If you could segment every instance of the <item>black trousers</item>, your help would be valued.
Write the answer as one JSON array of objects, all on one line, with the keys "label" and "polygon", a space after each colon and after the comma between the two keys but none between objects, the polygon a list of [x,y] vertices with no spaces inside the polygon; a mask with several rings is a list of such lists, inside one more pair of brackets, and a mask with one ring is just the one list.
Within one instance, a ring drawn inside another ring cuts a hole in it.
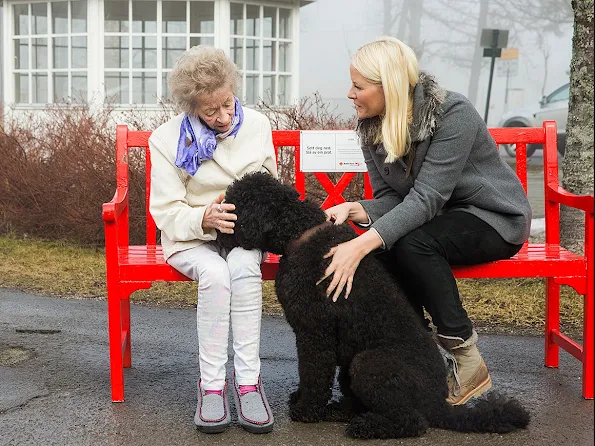
[{"label": "black trousers", "polygon": [[509,258],[518,252],[522,246],[508,243],[489,225],[474,215],[461,211],[456,211],[437,216],[427,223],[409,233],[397,241],[390,250],[380,253],[378,257],[389,271],[396,277],[424,325],[428,327],[429,321],[424,316],[424,307],[429,314],[439,334],[460,337],[466,340],[472,335],[472,323],[462,305],[456,283],[450,265],[469,265]]}]

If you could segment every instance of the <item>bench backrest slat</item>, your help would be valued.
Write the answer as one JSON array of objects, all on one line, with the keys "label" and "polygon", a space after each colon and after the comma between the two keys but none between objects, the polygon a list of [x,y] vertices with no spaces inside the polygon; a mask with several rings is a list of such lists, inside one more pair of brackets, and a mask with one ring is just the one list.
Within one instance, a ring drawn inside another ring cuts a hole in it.
[{"label": "bench backrest slat", "polygon": [[[489,131],[497,144],[516,144],[516,173],[527,193],[527,144],[544,144],[544,167],[545,183],[557,186],[558,182],[557,139],[555,123],[551,121],[546,121],[542,128],[491,128]],[[144,149],[146,176],[145,186],[146,210],[146,245],[155,245],[157,232],[155,223],[149,212],[151,158],[148,143],[151,131],[129,131],[126,125],[117,125],[116,158],[117,186],[127,188],[129,175],[128,166],[128,150],[135,148]],[[300,132],[296,130],[274,130],[273,135],[273,142],[277,159],[279,158],[279,149],[283,147],[291,147],[294,151],[295,187],[300,194],[300,198],[304,199],[306,195],[305,181],[306,175],[300,169]],[[355,173],[345,172],[337,183],[332,182],[325,173],[313,173],[315,177],[328,194],[322,205],[324,209],[345,201],[341,194],[347,185],[357,177]],[[553,219],[546,229],[548,233],[548,240],[559,240],[558,226],[559,222],[559,207],[549,202],[546,196],[545,205],[545,212],[548,217]],[[364,198],[372,198],[372,191],[367,172],[364,176]],[[119,240],[122,245],[128,245],[128,230],[125,237]],[[128,214],[122,217],[128,226]]]}]

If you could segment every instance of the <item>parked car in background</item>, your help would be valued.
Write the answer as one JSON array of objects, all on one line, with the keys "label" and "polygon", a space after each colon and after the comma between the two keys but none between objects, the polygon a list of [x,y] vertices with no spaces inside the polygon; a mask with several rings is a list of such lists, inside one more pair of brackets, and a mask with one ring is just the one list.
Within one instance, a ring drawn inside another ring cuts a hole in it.
[{"label": "parked car in background", "polygon": [[[499,122],[498,127],[541,127],[544,120],[555,120],[557,125],[558,147],[558,151],[560,155],[564,155],[565,147],[565,132],[567,121],[568,111],[569,91],[570,85],[568,82],[543,98],[539,103],[532,106],[512,110],[504,114]],[[533,155],[537,149],[542,149],[542,145],[534,144],[529,144],[527,147],[527,156],[529,157]],[[502,145],[509,156],[515,157],[516,147],[513,145]]]}]

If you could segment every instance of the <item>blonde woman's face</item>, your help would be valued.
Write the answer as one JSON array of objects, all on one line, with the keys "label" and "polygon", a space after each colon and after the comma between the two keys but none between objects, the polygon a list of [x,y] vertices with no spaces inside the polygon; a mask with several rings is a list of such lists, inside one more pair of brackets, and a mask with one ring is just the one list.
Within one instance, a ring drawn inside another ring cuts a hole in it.
[{"label": "blonde woman's face", "polygon": [[350,64],[350,73],[352,85],[348,93],[347,97],[353,101],[357,114],[359,119],[375,117],[383,114],[385,109],[385,101],[382,86],[371,82],[363,76]]},{"label": "blonde woman's face", "polygon": [[230,86],[225,86],[209,94],[200,95],[197,99],[198,105],[194,112],[204,122],[212,129],[222,132],[226,132],[230,127],[235,111],[235,104],[233,92]]}]

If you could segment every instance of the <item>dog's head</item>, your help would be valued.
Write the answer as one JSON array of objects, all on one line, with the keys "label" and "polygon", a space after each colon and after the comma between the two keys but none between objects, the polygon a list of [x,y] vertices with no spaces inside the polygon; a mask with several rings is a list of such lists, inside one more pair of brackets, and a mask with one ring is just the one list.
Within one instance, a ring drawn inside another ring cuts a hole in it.
[{"label": "dog's head", "polygon": [[267,173],[256,172],[244,175],[241,179],[235,181],[228,187],[225,197],[226,202],[234,204],[237,219],[233,235],[218,234],[222,244],[226,246],[240,246],[246,249],[257,249],[278,254],[285,254],[285,249],[289,242],[300,235],[307,228],[325,220],[324,212],[314,203],[300,201],[299,194],[292,186],[284,185]]}]

